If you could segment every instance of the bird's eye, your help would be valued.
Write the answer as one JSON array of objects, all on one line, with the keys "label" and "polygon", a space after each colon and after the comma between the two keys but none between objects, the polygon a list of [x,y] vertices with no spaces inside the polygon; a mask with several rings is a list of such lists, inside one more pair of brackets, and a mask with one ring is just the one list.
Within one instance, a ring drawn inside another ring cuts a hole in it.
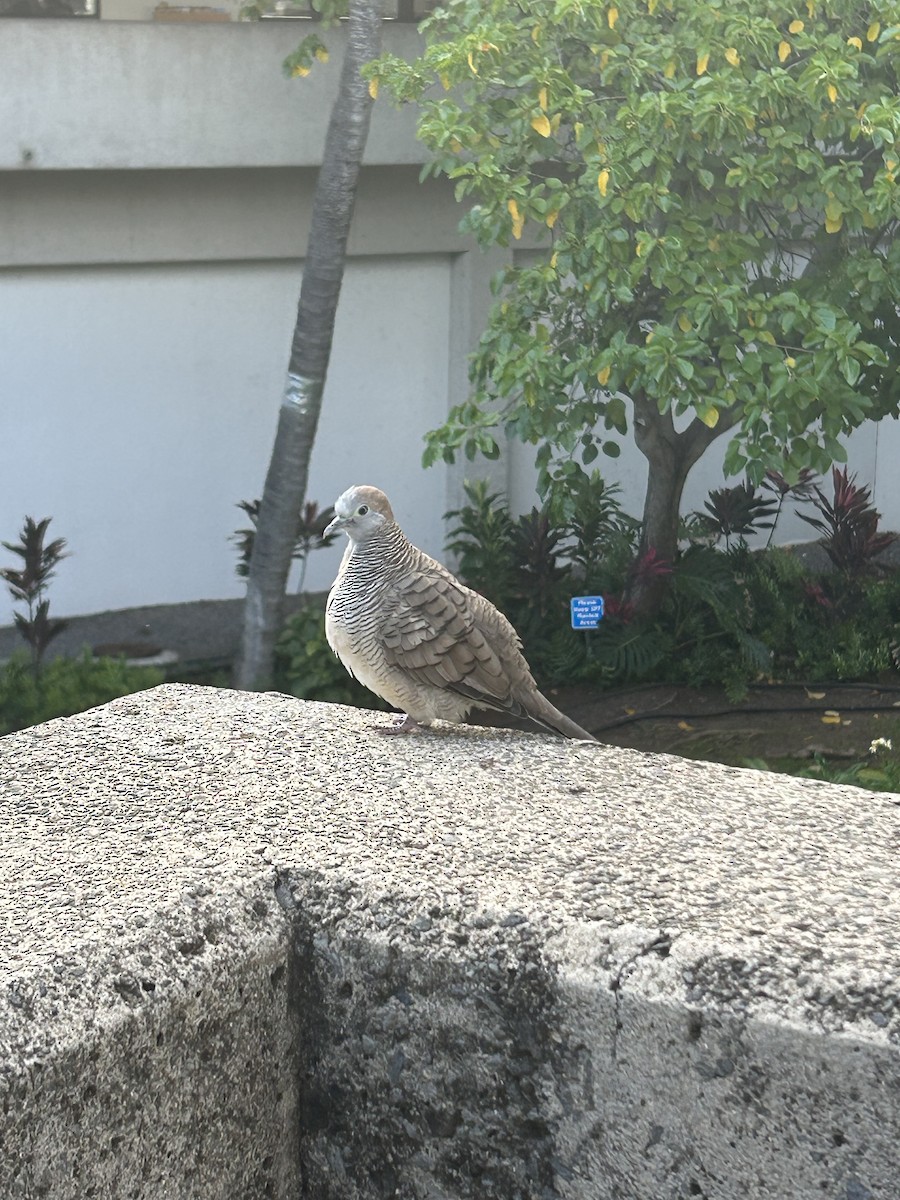
[{"label": "bird's eye", "polygon": [[365,516],[368,512],[370,507],[364,504],[357,509],[357,514],[361,516]]}]

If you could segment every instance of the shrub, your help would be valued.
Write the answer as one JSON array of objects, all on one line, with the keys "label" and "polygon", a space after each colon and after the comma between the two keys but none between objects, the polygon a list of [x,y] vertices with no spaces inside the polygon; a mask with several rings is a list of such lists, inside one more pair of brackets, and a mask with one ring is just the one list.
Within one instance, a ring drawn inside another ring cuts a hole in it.
[{"label": "shrub", "polygon": [[164,674],[156,668],[127,666],[123,659],[93,658],[87,649],[79,659],[57,658],[43,665],[40,675],[36,677],[30,663],[24,655],[15,655],[0,670],[0,733],[4,734],[55,718],[69,716],[107,702],[112,699],[158,685],[164,681]]},{"label": "shrub", "polygon": [[[520,633],[531,666],[542,684],[582,681],[603,685],[649,681],[724,686],[731,699],[741,699],[751,681],[778,679],[831,680],[870,677],[894,666],[900,655],[891,649],[900,642],[900,574],[866,574],[872,559],[892,538],[877,531],[877,515],[868,502],[869,491],[835,470],[835,504],[827,503],[808,472],[793,484],[771,471],[764,486],[775,498],[767,499],[748,485],[712,491],[704,514],[694,514],[691,539],[672,564],[650,552],[636,557],[637,524],[620,511],[614,492],[599,482],[573,499],[566,516],[556,516],[552,505],[513,520],[502,498],[482,484],[466,484],[467,505],[448,515],[456,520],[447,548],[457,554],[461,578],[500,606]],[[826,531],[826,549],[843,569],[824,576],[813,575],[800,558],[779,547],[750,551],[743,534],[772,528],[788,498],[804,503],[812,499],[821,515],[807,520]],[[662,609],[652,621],[637,621],[628,597],[635,575],[672,574],[672,584]],[[607,614],[596,631],[575,633],[568,625],[567,598],[584,593],[604,594]],[[841,518],[837,535],[831,537],[829,512]],[[709,543],[725,538],[724,551]]]},{"label": "shrub", "polygon": [[829,501],[822,491],[816,486],[814,504],[820,516],[800,514],[801,518],[823,534],[822,546],[837,569],[848,574],[860,574],[873,568],[875,559],[896,540],[896,535],[877,531],[881,515],[870,502],[870,488],[856,484],[854,476],[849,476],[847,468],[841,470],[834,466],[832,473],[833,500]]}]

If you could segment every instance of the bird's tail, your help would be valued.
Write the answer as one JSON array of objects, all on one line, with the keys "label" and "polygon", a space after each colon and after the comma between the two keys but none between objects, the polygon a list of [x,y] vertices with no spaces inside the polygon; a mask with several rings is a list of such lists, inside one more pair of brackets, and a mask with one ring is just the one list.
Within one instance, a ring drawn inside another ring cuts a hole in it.
[{"label": "bird's tail", "polygon": [[528,696],[526,700],[520,701],[524,714],[533,721],[545,728],[566,738],[596,742],[596,738],[565,715],[540,693],[536,692]]}]

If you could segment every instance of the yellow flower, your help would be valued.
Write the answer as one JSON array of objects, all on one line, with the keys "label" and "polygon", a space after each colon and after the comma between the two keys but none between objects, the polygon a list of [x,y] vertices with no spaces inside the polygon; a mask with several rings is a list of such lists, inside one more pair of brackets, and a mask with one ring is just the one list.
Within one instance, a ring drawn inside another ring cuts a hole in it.
[{"label": "yellow flower", "polygon": [[862,51],[862,40],[858,37],[851,37],[847,39],[847,44],[853,46],[858,50]]},{"label": "yellow flower", "polygon": [[538,98],[539,106],[543,111],[546,111],[548,104],[548,91],[546,87],[542,87],[539,92]]},{"label": "yellow flower", "polygon": [[791,34],[797,34],[803,31],[804,27],[804,22],[799,19],[795,19],[789,24],[788,29]]},{"label": "yellow flower", "polygon": [[836,103],[838,96],[837,88],[833,83],[829,83],[826,90],[828,97],[832,103]]},{"label": "yellow flower", "polygon": [[786,40],[782,40],[779,45],[778,50],[778,55],[779,61],[783,63],[788,58],[791,53],[791,45]]},{"label": "yellow flower", "polygon": [[321,46],[315,51],[315,56],[317,60],[323,63],[328,62],[329,58],[328,50],[325,47]]},{"label": "yellow flower", "polygon": [[611,30],[613,30],[618,19],[619,13],[617,7],[612,7],[608,10],[607,17],[608,25]]},{"label": "yellow flower", "polygon": [[698,55],[696,65],[696,75],[701,76],[707,71],[709,60],[709,52],[704,52]]},{"label": "yellow flower", "polygon": [[556,223],[559,213],[559,209],[549,211],[545,218],[545,222],[548,227],[552,229]]},{"label": "yellow flower", "polygon": [[377,76],[373,76],[369,83],[368,88],[369,95],[373,100],[377,99],[379,87],[379,79]]},{"label": "yellow flower", "polygon": [[868,28],[866,35],[867,40],[871,43],[877,40],[879,36],[881,27],[879,22],[875,21]]},{"label": "yellow flower", "polygon": [[738,66],[740,62],[740,57],[735,47],[728,47],[725,52],[725,58],[728,63],[733,66]]},{"label": "yellow flower", "polygon": [[610,366],[606,366],[597,372],[597,379],[601,386],[606,386],[609,380],[611,372]]},{"label": "yellow flower", "polygon": [[310,71],[310,67],[301,65],[295,65],[291,72],[292,77],[305,77],[309,75]]},{"label": "yellow flower", "polygon": [[532,128],[543,137],[549,137],[551,132],[551,126],[549,120],[545,114],[541,115],[532,119],[530,123]]},{"label": "yellow flower", "polygon": [[607,194],[608,185],[610,177],[610,171],[607,169],[603,169],[599,174],[597,184],[601,196],[605,197]]}]

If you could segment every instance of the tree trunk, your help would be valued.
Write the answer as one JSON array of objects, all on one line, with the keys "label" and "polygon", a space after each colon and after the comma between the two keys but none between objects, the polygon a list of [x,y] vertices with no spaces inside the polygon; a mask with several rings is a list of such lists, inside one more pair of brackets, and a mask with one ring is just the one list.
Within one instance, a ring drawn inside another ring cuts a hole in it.
[{"label": "tree trunk", "polygon": [[[739,416],[735,410],[722,410],[716,427],[710,428],[696,418],[680,433],[676,431],[671,412],[661,413],[651,404],[636,398],[634,428],[636,445],[647,459],[649,469],[643,514],[639,555],[642,559],[651,549],[658,558],[674,563],[678,546],[678,531],[683,490],[689,472],[715,438],[732,428]],[[629,588],[628,596],[638,616],[649,617],[657,612],[667,594],[670,577],[638,570]]]},{"label": "tree trunk", "polygon": [[372,100],[360,69],[380,54],[382,27],[382,0],[350,0],[348,38],[338,93],[330,119],[314,200],[295,328],[275,440],[264,487],[249,568],[241,647],[233,678],[237,688],[263,689],[271,684],[275,645],[282,621],[284,595],[308,479],[309,462],[320,413],[361,161],[368,135]]}]

